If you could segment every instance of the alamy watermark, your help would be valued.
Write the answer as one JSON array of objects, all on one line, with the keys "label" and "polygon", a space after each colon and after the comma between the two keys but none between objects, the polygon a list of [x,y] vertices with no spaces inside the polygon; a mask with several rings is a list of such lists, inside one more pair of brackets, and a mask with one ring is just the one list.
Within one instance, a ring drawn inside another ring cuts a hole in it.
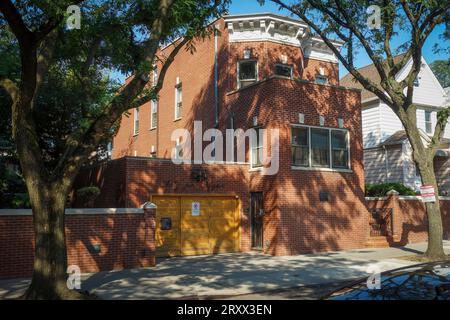
[{"label": "alamy watermark", "polygon": [[372,5],[367,8],[366,13],[369,15],[366,22],[367,25],[370,30],[377,29],[381,29],[381,8],[377,5]]},{"label": "alamy watermark", "polygon": [[81,29],[81,10],[79,6],[75,5],[70,5],[66,10],[68,17],[66,21],[66,26],[68,30],[79,29]]},{"label": "alamy watermark", "polygon": [[[208,129],[203,132],[202,121],[194,121],[194,129],[193,138],[190,131],[182,128],[174,130],[171,136],[171,140],[176,143],[172,151],[171,159],[174,164],[189,164],[236,163],[246,163],[246,142],[249,141],[250,159],[251,165],[260,168],[262,175],[274,175],[278,173],[279,167],[279,129],[273,129],[251,128],[245,131],[242,129],[226,129],[225,138],[221,130],[215,129]],[[204,149],[204,142],[210,142]]]},{"label": "alamy watermark", "polygon": [[69,265],[66,272],[68,276],[66,283],[69,290],[80,290],[81,288],[81,271],[79,266],[77,265]]},{"label": "alamy watermark", "polygon": [[366,282],[367,288],[370,290],[380,290],[381,288],[381,270],[379,266],[375,265],[369,265],[367,268],[366,272],[370,274]]}]

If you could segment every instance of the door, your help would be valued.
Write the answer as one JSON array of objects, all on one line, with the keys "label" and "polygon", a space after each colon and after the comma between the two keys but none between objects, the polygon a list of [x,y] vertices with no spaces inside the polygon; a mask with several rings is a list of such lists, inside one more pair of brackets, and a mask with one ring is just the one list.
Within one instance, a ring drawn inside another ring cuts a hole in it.
[{"label": "door", "polygon": [[251,225],[252,247],[254,249],[263,249],[263,217],[264,213],[263,206],[263,196],[262,192],[255,192],[251,194],[250,200],[251,202],[250,208],[251,214]]},{"label": "door", "polygon": [[[152,196],[152,201],[158,206],[156,218],[156,253],[158,257],[182,255],[180,256],[209,254],[240,251],[239,236],[240,220],[238,206],[238,201],[235,197],[227,196],[210,196],[206,195],[190,196],[179,195],[171,196]],[[170,219],[170,227],[167,220]]]}]

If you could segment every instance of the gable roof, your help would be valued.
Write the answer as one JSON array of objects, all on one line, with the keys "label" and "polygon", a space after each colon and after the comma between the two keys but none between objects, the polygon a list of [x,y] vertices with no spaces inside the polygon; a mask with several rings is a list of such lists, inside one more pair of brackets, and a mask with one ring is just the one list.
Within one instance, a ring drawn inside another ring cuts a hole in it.
[{"label": "gable roof", "polygon": [[[365,89],[350,73],[349,73],[340,80],[340,84],[343,86],[348,87],[359,89],[361,90],[361,100],[363,101],[373,98],[378,97],[373,93]],[[374,64],[371,64],[364,67],[357,69],[361,74],[361,75],[377,85],[379,85],[381,80],[378,72]],[[405,55],[404,53],[398,55],[394,57],[394,64],[398,64]]]},{"label": "gable roof", "polygon": [[[402,143],[408,139],[405,131],[403,130],[399,130],[401,131],[398,131],[393,134],[383,142],[379,146],[397,145]],[[437,147],[440,149],[446,149],[450,148],[450,139],[444,138],[442,138],[439,146]],[[423,137],[425,141],[430,141],[430,137],[428,137],[425,133],[421,132],[422,139]]]}]

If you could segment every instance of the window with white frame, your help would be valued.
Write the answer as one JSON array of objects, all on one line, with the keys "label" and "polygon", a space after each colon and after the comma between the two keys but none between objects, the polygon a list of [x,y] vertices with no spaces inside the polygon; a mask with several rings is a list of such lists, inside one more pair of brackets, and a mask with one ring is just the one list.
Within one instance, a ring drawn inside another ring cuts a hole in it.
[{"label": "window with white frame", "polygon": [[155,129],[157,126],[157,118],[158,108],[158,104],[157,100],[152,100],[151,103],[151,110],[150,115],[151,113],[150,125],[150,129]]},{"label": "window with white frame", "polygon": [[431,118],[432,112],[430,111],[425,111],[425,127],[426,133],[431,134],[432,132],[432,122]]},{"label": "window with white frame", "polygon": [[324,85],[328,84],[328,78],[326,76],[320,75],[316,75],[315,79],[315,83],[318,84]]},{"label": "window with white frame", "polygon": [[292,165],[297,167],[314,168],[349,169],[349,144],[348,131],[344,129],[322,128],[317,127],[301,126],[296,125],[292,127]]},{"label": "window with white frame", "polygon": [[292,160],[294,166],[298,166],[309,167],[309,129],[306,127],[293,127],[292,130]]},{"label": "window with white frame", "polygon": [[180,119],[182,116],[182,86],[180,82],[175,88],[175,120]]},{"label": "window with white frame", "polygon": [[330,167],[330,147],[329,130],[320,128],[310,128],[311,144],[311,165],[314,167]]},{"label": "window with white frame", "polygon": [[138,107],[134,109],[134,122],[133,131],[134,135],[138,135],[139,133],[139,107]]},{"label": "window with white frame", "polygon": [[284,64],[276,64],[275,67],[275,75],[278,76],[289,78],[292,78],[292,66],[291,66]]},{"label": "window with white frame", "polygon": [[262,131],[260,131],[264,128],[259,127],[258,128],[254,128],[256,132],[255,140],[252,141],[251,163],[252,168],[255,168],[262,167],[263,149],[263,138]]},{"label": "window with white frame", "polygon": [[347,136],[348,136],[346,131],[338,130],[331,130],[331,149],[332,163],[332,167],[338,169],[348,169],[349,165],[348,147]]},{"label": "window with white frame", "polygon": [[238,88],[243,88],[248,86],[256,82],[257,82],[258,78],[257,61],[255,60],[243,60],[238,63]]}]

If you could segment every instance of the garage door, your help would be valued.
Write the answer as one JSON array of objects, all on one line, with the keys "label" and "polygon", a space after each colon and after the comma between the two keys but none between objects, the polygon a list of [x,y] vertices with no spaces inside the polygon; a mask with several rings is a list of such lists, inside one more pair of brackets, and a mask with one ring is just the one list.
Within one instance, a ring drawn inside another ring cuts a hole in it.
[{"label": "garage door", "polygon": [[156,228],[156,255],[161,257],[164,256],[195,255],[234,252],[239,251],[239,230],[240,222],[239,218],[238,201],[235,197],[229,196],[192,196],[174,195],[167,196],[152,196],[152,201],[157,205]]}]

